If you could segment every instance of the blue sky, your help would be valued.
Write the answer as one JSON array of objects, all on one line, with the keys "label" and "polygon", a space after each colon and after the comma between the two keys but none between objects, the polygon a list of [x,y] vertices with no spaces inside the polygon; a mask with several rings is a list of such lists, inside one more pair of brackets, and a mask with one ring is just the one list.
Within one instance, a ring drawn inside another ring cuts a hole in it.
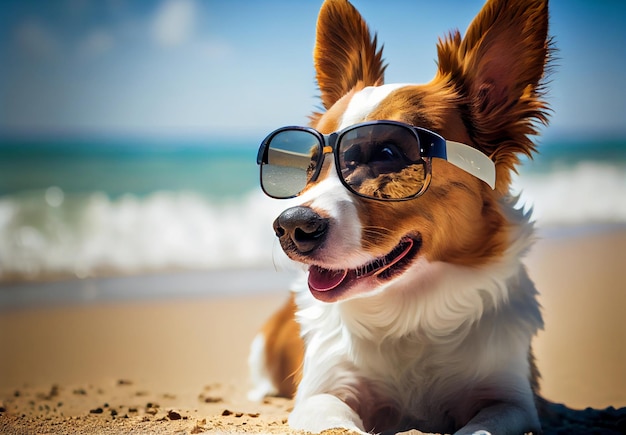
[{"label": "blue sky", "polygon": [[[302,124],[318,102],[311,59],[319,1],[268,0],[264,1],[161,0],[149,1],[111,0],[3,0],[0,5],[0,132],[25,132],[41,134],[107,134],[260,137],[270,130],[286,124]],[[555,0],[551,2],[551,32],[560,51],[558,65],[552,79],[550,98],[555,113],[546,135],[626,134],[626,2],[619,0],[605,1]],[[435,75],[436,39],[455,27],[463,32],[484,3],[480,0],[395,1],[353,0],[385,47],[384,56],[389,65],[386,76],[387,82],[427,82]]]}]

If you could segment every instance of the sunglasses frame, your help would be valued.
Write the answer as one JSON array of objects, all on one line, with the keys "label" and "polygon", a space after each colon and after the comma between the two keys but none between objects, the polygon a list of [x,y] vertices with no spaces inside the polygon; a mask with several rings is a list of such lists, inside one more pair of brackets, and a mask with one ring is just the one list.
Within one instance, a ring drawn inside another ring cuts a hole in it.
[{"label": "sunglasses frame", "polygon": [[[344,186],[352,193],[362,198],[383,201],[404,201],[417,198],[427,191],[432,177],[432,170],[431,159],[436,157],[446,160],[485,182],[493,189],[495,185],[495,165],[491,159],[480,151],[470,146],[457,142],[445,140],[442,136],[427,129],[396,121],[388,120],[377,120],[355,124],[330,134],[323,134],[311,127],[297,126],[289,126],[280,128],[270,133],[262,142],[257,155],[257,163],[260,167],[260,184],[264,193],[270,197],[278,199],[289,199],[299,196],[310,183],[316,181],[321,171],[326,154],[333,154],[338,176]],[[337,145],[345,134],[356,129],[374,125],[388,125],[400,127],[411,132],[419,145],[420,159],[424,162],[425,178],[422,188],[416,193],[407,197],[397,198],[382,198],[361,194],[348,184],[341,172],[340,159]],[[263,166],[268,163],[269,144],[276,135],[285,131],[302,131],[311,134],[317,138],[318,146],[318,156],[314,172],[303,189],[291,196],[277,196],[269,193],[265,188],[263,181]]]}]

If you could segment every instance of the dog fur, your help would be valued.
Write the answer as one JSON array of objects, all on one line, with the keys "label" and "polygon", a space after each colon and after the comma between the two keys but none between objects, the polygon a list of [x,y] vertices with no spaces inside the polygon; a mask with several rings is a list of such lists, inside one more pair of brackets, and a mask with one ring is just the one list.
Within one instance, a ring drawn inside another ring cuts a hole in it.
[{"label": "dog fur", "polygon": [[473,434],[518,434],[541,431],[535,403],[538,376],[531,350],[531,339],[543,325],[535,289],[521,261],[533,240],[533,223],[509,192],[511,176],[522,155],[531,156],[536,149],[530,137],[538,133],[538,126],[547,123],[548,110],[543,84],[551,52],[547,0],[488,0],[463,37],[456,30],[438,42],[438,71],[428,84],[385,84],[382,51],[357,10],[345,0],[327,0],[323,5],[318,19],[314,61],[324,111],[311,115],[311,125],[325,135],[367,120],[395,120],[432,130],[447,139],[468,144],[488,155],[496,163],[496,189],[445,161],[433,158],[431,185],[423,196],[409,201],[389,202],[364,199],[349,193],[339,180],[331,158],[326,158],[320,176],[297,199],[298,205],[312,211],[328,223],[321,244],[311,251],[300,250],[289,231],[278,231],[288,217],[284,212],[275,224],[282,248],[292,260],[308,266],[336,270],[352,270],[384,256],[409,237],[419,250],[404,269],[390,278],[374,276],[362,280],[344,291],[319,294],[309,290],[306,274],[294,286],[290,302],[266,324],[254,343],[250,358],[254,387],[249,397],[258,399],[267,394],[295,395],[295,406],[288,420],[291,427],[316,432],[339,426],[363,433],[418,429],[429,432]]}]

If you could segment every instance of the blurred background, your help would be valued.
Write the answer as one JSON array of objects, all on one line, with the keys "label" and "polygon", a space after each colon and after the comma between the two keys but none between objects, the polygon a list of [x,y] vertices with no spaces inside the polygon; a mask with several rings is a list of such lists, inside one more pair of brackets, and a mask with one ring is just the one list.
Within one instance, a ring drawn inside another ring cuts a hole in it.
[{"label": "blurred background", "polygon": [[[0,284],[168,271],[267,268],[280,261],[270,224],[285,204],[263,197],[257,185],[256,149],[266,133],[286,124],[306,124],[308,115],[319,103],[311,57],[319,1],[246,1],[155,0],[138,2],[127,0],[3,0],[0,6]],[[626,2],[612,1],[552,0],[551,32],[559,49],[548,96],[555,114],[538,140],[541,156],[524,166],[515,182],[524,202],[534,205],[538,225],[547,231],[584,231],[594,227],[626,223],[626,90],[623,85],[626,68]],[[463,32],[484,1],[408,1],[385,2],[353,0],[385,46],[388,82],[427,82],[435,75],[436,40],[455,26]]]},{"label": "blurred background", "polygon": [[[0,388],[55,383],[94,383],[104,378],[152,381],[154,391],[190,391],[191,403],[197,407],[198,384],[204,380],[236,380],[244,389],[248,346],[262,322],[283,302],[291,278],[285,261],[270,224],[287,203],[264,197],[258,186],[257,147],[268,132],[288,124],[306,124],[308,115],[320,105],[311,62],[319,0],[142,0],[0,0]],[[541,155],[522,166],[513,186],[527,207],[533,206],[541,239],[527,257],[528,272],[541,291],[547,330],[535,342],[546,397],[580,407],[626,405],[626,328],[624,324],[626,236],[626,1],[551,0],[551,33],[559,50],[550,79],[551,124],[536,139]],[[483,5],[483,0],[394,1],[352,0],[385,46],[386,82],[427,82],[436,74],[436,40],[455,27],[463,32]]]}]

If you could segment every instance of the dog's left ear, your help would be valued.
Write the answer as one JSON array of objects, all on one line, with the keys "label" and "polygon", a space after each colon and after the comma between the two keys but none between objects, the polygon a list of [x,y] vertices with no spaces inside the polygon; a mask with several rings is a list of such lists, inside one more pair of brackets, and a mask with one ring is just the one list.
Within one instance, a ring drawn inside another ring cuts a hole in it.
[{"label": "dog's left ear", "polygon": [[318,17],[314,59],[317,80],[324,108],[328,110],[339,99],[357,86],[371,86],[383,84],[385,66],[382,59],[382,49],[378,51],[376,36],[372,37],[366,24],[359,12],[346,0],[325,0]]},{"label": "dog's left ear", "polygon": [[537,124],[547,124],[548,104],[542,100],[543,92],[542,81],[550,52],[550,41],[548,37],[548,0],[489,0],[470,25],[464,39],[456,32],[438,43],[438,79],[450,81],[465,103],[465,124],[473,143],[495,161],[497,174],[497,190],[503,193],[508,191],[511,175],[522,154],[529,156],[536,150],[529,136],[537,134]]}]

